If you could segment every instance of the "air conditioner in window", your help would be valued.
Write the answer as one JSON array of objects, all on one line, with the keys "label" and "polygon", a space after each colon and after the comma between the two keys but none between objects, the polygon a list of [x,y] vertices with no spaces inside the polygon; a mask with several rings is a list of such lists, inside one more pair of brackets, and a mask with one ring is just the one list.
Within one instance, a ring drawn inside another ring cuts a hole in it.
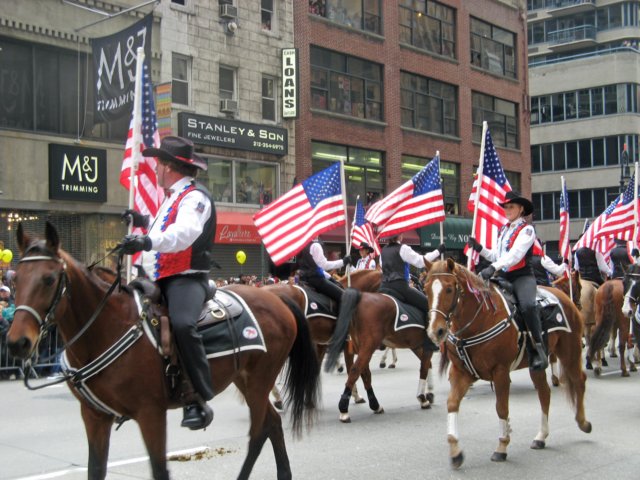
[{"label": "air conditioner in window", "polygon": [[237,112],[238,106],[237,101],[235,100],[228,99],[224,99],[220,101],[220,111],[224,113],[233,113]]},{"label": "air conditioner in window", "polygon": [[232,19],[233,19],[237,18],[238,10],[237,12],[237,7],[235,5],[227,4],[223,4],[219,6],[219,14],[221,18]]}]

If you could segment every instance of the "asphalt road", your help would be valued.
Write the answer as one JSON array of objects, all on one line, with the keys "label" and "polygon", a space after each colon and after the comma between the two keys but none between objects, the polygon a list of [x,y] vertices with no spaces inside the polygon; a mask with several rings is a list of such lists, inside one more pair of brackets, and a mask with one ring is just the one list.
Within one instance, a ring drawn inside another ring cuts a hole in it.
[{"label": "asphalt road", "polygon": [[[408,352],[402,351],[396,370],[378,369],[379,351],[372,361],[374,388],[386,413],[374,416],[366,405],[351,405],[352,424],[341,424],[338,420],[337,404],[345,378],[344,374],[323,374],[323,405],[314,428],[297,441],[286,431],[288,450],[294,477],[301,479],[517,479],[636,479],[640,470],[640,457],[637,446],[640,427],[639,373],[632,373],[630,378],[620,378],[615,358],[599,379],[588,373],[586,406],[587,418],[593,423],[593,432],[587,435],[579,430],[562,389],[553,388],[550,417],[550,434],[545,451],[533,451],[529,446],[537,432],[540,417],[537,398],[526,371],[513,372],[510,412],[512,434],[506,463],[492,463],[490,457],[496,445],[499,431],[491,385],[485,382],[477,383],[462,402],[458,428],[466,461],[460,470],[452,471],[449,465],[446,437],[446,400],[448,385],[446,378],[436,378],[435,387],[436,400],[432,410],[420,410],[414,398],[417,385],[418,361]],[[86,479],[87,448],[78,403],[64,385],[31,392],[18,381],[0,381],[0,479]],[[248,422],[247,410],[233,387],[210,402],[217,416],[208,431],[192,432],[179,427],[181,411],[169,412],[169,451],[181,460],[171,460],[169,468],[174,479],[231,479],[236,477],[246,453]],[[108,479],[149,479],[150,471],[136,423],[128,422],[112,434]],[[267,442],[253,472],[253,479],[274,479],[276,470],[271,448]]]}]

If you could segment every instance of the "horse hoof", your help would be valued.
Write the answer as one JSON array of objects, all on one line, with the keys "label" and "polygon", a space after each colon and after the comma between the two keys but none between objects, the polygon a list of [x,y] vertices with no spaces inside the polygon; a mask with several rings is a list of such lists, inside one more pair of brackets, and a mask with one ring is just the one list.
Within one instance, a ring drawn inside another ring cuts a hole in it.
[{"label": "horse hoof", "polygon": [[610,352],[610,357],[613,358],[617,358],[618,356],[616,352],[612,352],[611,354]]},{"label": "horse hoof", "polygon": [[453,469],[459,469],[462,465],[464,461],[464,457],[463,452],[460,452],[459,454],[454,457],[451,458],[451,465]]},{"label": "horse hoof", "polygon": [[505,452],[494,452],[491,457],[491,461],[496,462],[505,462],[507,457],[507,453]]},{"label": "horse hoof", "polygon": [[434,403],[434,399],[435,397],[433,393],[429,392],[426,396],[427,402],[428,400],[430,404],[432,404]]},{"label": "horse hoof", "polygon": [[391,369],[395,369],[396,367],[396,365],[394,364],[390,364],[388,368]]},{"label": "horse hoof", "polygon": [[559,380],[557,376],[553,375],[552,378],[552,384],[554,387],[558,387],[560,384]]},{"label": "horse hoof", "polygon": [[630,375],[628,371],[625,370],[621,372],[621,376],[624,377],[629,377]]},{"label": "horse hoof", "polygon": [[632,363],[631,361],[629,370],[632,372],[637,372],[637,368],[633,362]]},{"label": "horse hoof", "polygon": [[382,370],[383,369],[386,367],[386,363],[380,363],[379,366]]},{"label": "horse hoof", "polygon": [[337,369],[338,374],[339,373],[343,373],[344,369],[344,367],[343,366],[339,366]]},{"label": "horse hoof", "polygon": [[351,419],[349,415],[347,414],[343,414],[341,413],[339,417],[340,422],[343,423],[351,423]]},{"label": "horse hoof", "polygon": [[384,408],[380,406],[377,410],[374,411],[374,414],[383,414],[384,412]]},{"label": "horse hoof", "polygon": [[594,370],[594,374],[597,378],[598,377],[601,375],[601,368],[599,367],[595,367]]},{"label": "horse hoof", "polygon": [[546,445],[545,441],[541,440],[533,440],[533,441],[530,447],[531,449],[538,450],[544,449]]},{"label": "horse hoof", "polygon": [[607,361],[605,361],[607,360],[603,358],[601,362],[603,364],[601,365],[607,367],[609,366]]},{"label": "horse hoof", "polygon": [[593,370],[593,366],[592,366],[591,362],[587,362],[585,368],[588,370]]},{"label": "horse hoof", "polygon": [[282,411],[284,410],[284,406],[282,401],[275,401],[274,403],[273,401],[273,406],[278,410]]},{"label": "horse hoof", "polygon": [[364,398],[360,397],[360,398],[354,400],[354,403],[357,404],[361,404],[366,403],[366,400]]},{"label": "horse hoof", "polygon": [[421,408],[421,409],[425,410],[426,409],[431,409],[431,404],[429,402],[425,402],[420,404]]}]

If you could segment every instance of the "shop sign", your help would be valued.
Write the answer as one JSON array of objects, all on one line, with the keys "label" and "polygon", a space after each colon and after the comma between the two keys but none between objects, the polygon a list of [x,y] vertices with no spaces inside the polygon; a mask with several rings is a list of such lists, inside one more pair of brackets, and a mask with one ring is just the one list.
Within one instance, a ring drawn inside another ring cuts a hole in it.
[{"label": "shop sign", "polygon": [[288,154],[288,131],[282,128],[242,122],[233,120],[192,114],[187,112],[179,112],[178,117],[178,135],[189,139],[195,143],[199,144],[273,154],[282,156]]},{"label": "shop sign", "polygon": [[49,144],[49,199],[60,200],[94,202],[107,202],[106,164],[107,150],[72,146],[72,145]]},{"label": "shop sign", "polygon": [[260,244],[261,240],[255,227],[250,225],[230,224],[218,224],[216,230],[215,243],[226,244]]},{"label": "shop sign", "polygon": [[286,48],[282,50],[282,89],[283,107],[282,114],[283,118],[298,118],[298,50],[295,48]]}]

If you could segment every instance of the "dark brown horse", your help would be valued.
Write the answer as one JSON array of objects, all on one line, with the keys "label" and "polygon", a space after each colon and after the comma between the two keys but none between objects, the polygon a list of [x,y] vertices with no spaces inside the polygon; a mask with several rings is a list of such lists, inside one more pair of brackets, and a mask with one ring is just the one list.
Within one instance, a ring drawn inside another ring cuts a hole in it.
[{"label": "dark brown horse", "polygon": [[[481,279],[462,266],[450,259],[434,263],[429,270],[425,286],[430,308],[428,334],[433,341],[446,346],[441,362],[441,372],[451,363],[449,374],[450,390],[447,403],[448,413],[448,437],[451,465],[458,469],[463,463],[463,452],[459,445],[458,414],[461,401],[472,384],[479,379],[493,382],[496,394],[496,409],[499,419],[500,436],[498,446],[492,457],[492,461],[505,461],[510,440],[509,407],[510,370],[527,367],[527,355],[520,357],[522,351],[518,345],[520,333],[511,320],[511,316],[494,284],[487,287]],[[568,320],[570,331],[556,330],[548,334],[549,351],[556,354],[563,367],[564,378],[570,399],[576,410],[575,418],[580,429],[587,433],[591,431],[591,424],[586,420],[584,410],[585,376],[581,366],[581,346],[582,324],[579,311],[567,296],[555,289],[554,294],[559,300]],[[543,449],[549,432],[548,422],[550,391],[545,371],[529,372],[537,391],[542,411],[541,428],[530,448]]]},{"label": "dark brown horse", "polygon": [[[22,256],[16,269],[16,312],[7,340],[12,355],[25,359],[36,351],[41,332],[55,322],[66,344],[65,354],[71,367],[80,369],[99,358],[128,332],[134,332],[142,327],[135,302],[129,294],[123,291],[106,296],[109,285],[60,248],[58,234],[53,226],[47,222],[44,240],[33,239],[18,226],[18,242]],[[235,286],[231,290],[244,300],[257,319],[267,350],[247,350],[235,355],[209,359],[215,392],[222,392],[233,382],[243,395],[249,408],[251,420],[248,452],[238,478],[248,478],[266,440],[271,440],[277,464],[277,479],[291,479],[291,473],[280,416],[269,402],[269,393],[288,357],[287,387],[290,397],[294,431],[300,432],[306,416],[307,427],[313,419],[317,399],[319,371],[305,319],[294,305],[290,307],[268,292],[253,287]],[[88,442],[88,479],[102,479],[106,477],[110,435],[115,416],[133,418],[139,426],[149,455],[153,479],[167,479],[169,475],[166,464],[166,410],[181,406],[169,399],[165,383],[163,362],[156,349],[142,332],[132,345],[96,374],[86,380],[86,386],[107,409],[101,411],[79,394],[71,378],[67,384],[80,401]],[[97,308],[104,298],[104,309]]]},{"label": "dark brown horse", "polygon": [[[593,364],[594,375],[600,376],[602,368],[601,350],[605,348],[611,336],[612,329],[617,328],[618,332],[618,349],[620,361],[621,377],[629,377],[626,363],[625,354],[630,331],[629,319],[623,312],[623,307],[625,288],[622,279],[612,279],[603,283],[598,289],[595,296],[595,328],[590,339],[588,356]],[[629,368],[632,372],[637,370],[634,363],[630,362]]]}]

